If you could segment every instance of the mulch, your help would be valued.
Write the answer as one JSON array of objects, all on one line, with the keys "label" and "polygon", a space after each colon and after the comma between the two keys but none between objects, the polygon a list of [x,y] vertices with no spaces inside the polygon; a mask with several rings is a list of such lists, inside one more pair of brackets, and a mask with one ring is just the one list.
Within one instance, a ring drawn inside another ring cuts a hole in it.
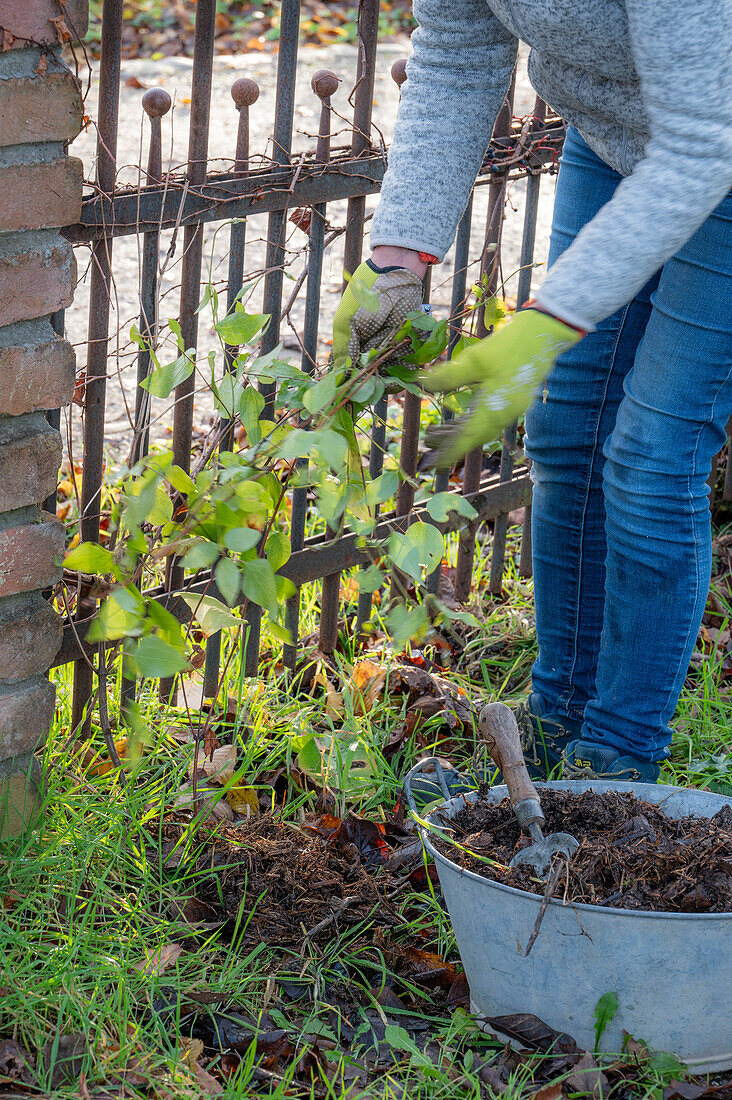
[{"label": "mulch", "polygon": [[[236,940],[243,946],[265,942],[285,948],[299,947],[304,941],[330,937],[377,917],[380,928],[400,923],[391,898],[402,891],[405,881],[381,867],[376,874],[368,868],[370,861],[348,821],[322,816],[301,824],[285,821],[271,814],[259,814],[246,821],[199,830],[198,841],[203,842],[195,857],[195,896],[183,901],[183,915],[187,918],[237,922]],[[166,837],[169,845],[186,832],[184,824],[167,824]],[[242,902],[246,899],[246,920],[241,919]]]},{"label": "mulch", "polygon": [[[659,807],[628,793],[541,791],[542,807],[547,821],[544,833],[567,831],[581,842],[559,878],[555,896],[568,903],[585,903],[622,909],[688,913],[732,913],[732,808],[725,806],[712,818],[670,819]],[[522,834],[507,798],[497,805],[481,801],[462,809],[450,823],[460,848],[439,839],[435,844],[447,857],[481,876],[536,894],[544,894],[546,884],[527,866],[507,867],[516,852],[531,842]]]}]

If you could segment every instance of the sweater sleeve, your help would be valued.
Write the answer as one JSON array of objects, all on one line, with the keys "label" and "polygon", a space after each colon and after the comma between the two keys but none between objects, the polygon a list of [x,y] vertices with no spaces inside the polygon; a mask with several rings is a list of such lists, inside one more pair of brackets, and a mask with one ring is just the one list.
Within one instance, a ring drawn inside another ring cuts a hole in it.
[{"label": "sweater sleeve", "polygon": [[412,37],[413,53],[409,60],[386,173],[370,237],[372,245],[396,245],[434,254],[441,260],[450,247],[490,139],[494,122],[506,95],[519,44],[492,13],[486,0],[414,0],[414,12],[418,25]]},{"label": "sweater sleeve", "polygon": [[534,300],[546,310],[578,327],[590,329],[631,300],[650,277],[692,237],[732,187],[732,3],[728,0],[698,0],[681,7],[676,0],[625,0],[632,48],[650,124],[650,136],[642,159],[549,271]]}]

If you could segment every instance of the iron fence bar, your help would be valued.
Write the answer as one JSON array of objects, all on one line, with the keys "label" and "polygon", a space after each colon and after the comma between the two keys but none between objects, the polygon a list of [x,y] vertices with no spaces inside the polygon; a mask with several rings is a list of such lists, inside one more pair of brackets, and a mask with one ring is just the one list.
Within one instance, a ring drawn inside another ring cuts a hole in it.
[{"label": "iron fence bar", "polygon": [[[473,203],[472,192],[471,197],[458,225],[455,244],[455,253],[450,314],[450,329],[447,353],[447,358],[451,360],[455,348],[461,336],[462,318],[467,297],[467,272],[469,261]],[[450,473],[448,469],[437,472],[435,479],[435,492],[440,493],[448,490]],[[427,589],[432,594],[438,594],[441,571],[441,564],[428,576]],[[443,420],[448,421],[452,418],[452,413],[446,409],[442,409]]]},{"label": "iron fence bar", "polygon": [[[279,166],[290,166],[291,155],[299,32],[300,0],[283,0],[281,12],[280,37],[280,49],[278,59],[273,158]],[[279,209],[274,210],[269,214],[267,234],[266,267],[263,296],[263,312],[271,317],[263,336],[260,347],[262,355],[273,351],[280,341],[280,318],[282,302],[284,248],[287,202]],[[259,658],[262,608],[250,602],[248,606],[244,665],[246,676],[255,676],[258,668]],[[274,416],[276,389],[275,384],[261,384],[260,389],[265,401],[261,418],[272,420]]]},{"label": "iron fence bar", "polygon": [[[369,458],[369,474],[372,481],[382,474],[386,437],[386,424],[388,413],[388,394],[384,394],[373,410],[371,437],[371,446]],[[373,593],[365,591],[359,594],[357,607],[356,630],[357,636],[363,636],[363,626],[370,620],[373,604]],[[407,78],[405,58],[399,58],[392,65],[390,75],[400,91]],[[374,507],[374,518],[378,517],[381,508],[377,503]]]},{"label": "iron fence bar", "polygon": [[[409,515],[413,507],[415,494],[415,482],[417,470],[422,397],[421,393],[405,392],[402,428],[402,441],[399,464],[402,477],[397,491],[396,510],[397,516]],[[390,593],[391,601],[395,601],[403,594],[408,583],[404,575],[398,569],[393,569]],[[423,280],[423,300],[427,301],[430,296],[432,268],[428,267]]]},{"label": "iron fence bar", "polygon": [[[386,441],[386,424],[388,413],[388,395],[384,394],[374,407],[373,411],[371,435],[371,445],[369,457],[369,475],[372,482],[383,473],[383,464]],[[360,592],[358,598],[356,628],[357,635],[362,635],[364,624],[370,620],[373,603],[373,594],[369,592]],[[374,518],[378,517],[381,508],[377,503],[374,507]]]},{"label": "iron fence bar", "polygon": [[[517,305],[519,309],[529,298],[532,279],[537,217],[541,182],[541,176],[537,174],[528,176],[526,183],[525,207],[517,291]],[[488,589],[491,594],[497,595],[501,594],[505,563],[506,542],[508,529],[508,513],[497,516],[494,527],[492,557]],[[514,423],[505,431],[502,446],[500,474],[502,480],[510,480],[513,475],[518,424]],[[531,576],[531,537],[530,533],[531,517],[529,505],[524,518],[520,569],[523,576]],[[542,100],[537,97],[534,110],[534,118],[539,124],[545,115],[546,107]]]},{"label": "iron fence bar", "polygon": [[[149,375],[152,349],[157,334],[158,320],[157,312],[159,231],[153,230],[143,234],[142,262],[140,280],[140,310],[139,329],[141,340],[137,360],[137,379],[135,398],[133,441],[130,453],[130,465],[134,465],[148,453],[151,396],[142,385]],[[160,183],[162,178],[162,117],[170,110],[172,102],[168,93],[160,88],[148,89],[142,99],[143,110],[150,120],[150,136],[146,177],[149,183]],[[136,693],[136,677],[128,674],[123,653],[120,689],[120,703],[123,716],[128,711]]]},{"label": "iron fence bar", "polygon": [[[261,91],[257,82],[249,78],[241,78],[232,84],[231,93],[235,107],[239,114],[235,160],[235,172],[246,173],[249,169],[250,141],[250,109],[258,100]],[[227,280],[226,316],[233,312],[243,287],[246,240],[246,220],[232,220],[229,235],[229,246]],[[216,697],[219,685],[222,632],[218,631],[207,638],[202,690],[202,700],[206,702]],[[233,451],[235,427],[234,409],[230,418],[222,421],[222,436],[219,451]],[[224,350],[224,365],[226,373],[234,373],[239,348],[226,343]]]},{"label": "iron fence bar", "polygon": [[[205,183],[207,169],[216,5],[216,0],[197,0],[191,86],[191,113],[189,131],[187,178],[192,187]],[[198,308],[200,296],[203,249],[203,225],[199,223],[186,226],[183,237],[179,321],[184,352],[191,349],[194,359],[198,341]],[[172,444],[174,464],[189,473],[193,427],[193,413],[196,369],[176,387],[173,421]],[[182,588],[184,571],[178,559],[169,558],[167,584],[170,589]],[[166,678],[160,682],[161,698],[175,702],[175,678]]]},{"label": "iron fence bar", "polygon": [[[355,159],[371,152],[371,127],[376,65],[380,0],[359,0],[358,15],[358,31],[359,53],[355,86],[351,154]],[[324,654],[334,652],[337,639],[340,587],[340,575],[323,577],[320,614],[319,647]],[[363,251],[363,233],[365,221],[365,195],[359,194],[349,199],[346,218],[346,233],[344,245],[344,273],[353,274],[361,262]],[[346,283],[345,278],[342,286],[345,291]]]},{"label": "iron fence bar", "polygon": [[[320,308],[320,299],[327,213],[327,204],[319,204],[311,208],[308,255],[308,267],[301,367],[307,374],[312,374],[316,366]],[[331,99],[340,82],[338,77],[328,70],[320,70],[312,78],[312,88],[321,101],[321,108],[316,156],[317,164],[327,164],[330,157],[332,108]],[[305,537],[305,526],[308,507],[306,486],[294,488],[292,502],[291,527],[291,549],[295,553],[303,548]],[[283,647],[283,663],[293,672],[296,666],[300,603],[300,589],[288,601],[286,611],[286,624],[291,636],[291,643]],[[297,460],[296,468],[303,473],[308,467],[307,457]]]},{"label": "iron fence bar", "polygon": [[[158,319],[157,313],[159,230],[155,229],[143,233],[142,264],[140,290],[140,311],[139,330],[143,343],[138,352],[133,446],[131,452],[131,466],[149,452],[150,394],[141,386],[149,373],[152,347],[156,338]],[[153,88],[146,92],[142,100],[142,106],[150,121],[150,139],[146,177],[150,183],[160,183],[162,176],[162,138],[161,119],[170,110],[172,102],[168,93],[160,88]]]},{"label": "iron fence bar", "polygon": [[[101,493],[103,474],[106,383],[108,339],[112,276],[111,266],[113,239],[103,234],[92,247],[83,438],[84,460],[80,505],[79,532],[81,541],[96,541],[99,535],[101,514]],[[120,56],[123,10],[123,0],[105,0],[102,12],[97,144],[97,186],[103,194],[111,196],[115,187],[120,77]],[[72,728],[87,736],[91,730],[91,702],[93,694],[93,671],[90,661],[82,660],[75,666],[72,708]],[[88,597],[88,591],[80,588],[77,594],[76,618],[85,618],[94,605]]]},{"label": "iron fence bar", "polygon": [[[505,207],[506,179],[502,176],[490,183],[485,241],[481,262],[481,275],[485,280],[484,294],[494,294],[497,288],[500,265],[502,228]],[[454,590],[457,599],[465,603],[471,590],[476,538],[476,524],[469,524],[461,534],[458,544]],[[483,464],[483,448],[469,452],[465,459],[463,473],[463,490],[465,494],[473,492],[481,480]],[[515,69],[506,98],[495,123],[494,134],[500,140],[510,133],[515,85]],[[488,334],[484,308],[478,308],[476,334],[482,339]]]},{"label": "iron fence bar", "polygon": [[[307,540],[302,550],[295,553],[278,572],[299,586],[316,581],[324,576],[340,574],[343,570],[370,563],[372,550],[364,546],[362,537],[352,533],[346,533],[326,544],[319,536]],[[478,513],[477,523],[493,519],[502,511],[524,506],[531,494],[531,479],[526,475],[509,482],[500,482],[496,475],[482,483],[477,491],[466,497]],[[188,583],[184,590],[169,591],[162,588],[147,591],[145,595],[164,604],[182,621],[190,620],[190,610],[181,598],[181,594],[201,594],[210,592],[211,576],[207,571]],[[66,624],[62,646],[54,662],[54,667],[79,659],[86,653],[92,654],[96,645],[85,644],[86,633],[93,620],[91,616],[82,623]],[[431,521],[425,509],[417,509],[407,516],[386,516],[372,534],[374,543],[384,541],[394,530],[403,531],[415,521]],[[435,525],[442,531],[452,531],[465,521],[452,512],[453,520]],[[111,641],[105,644],[110,647],[119,643]]]}]

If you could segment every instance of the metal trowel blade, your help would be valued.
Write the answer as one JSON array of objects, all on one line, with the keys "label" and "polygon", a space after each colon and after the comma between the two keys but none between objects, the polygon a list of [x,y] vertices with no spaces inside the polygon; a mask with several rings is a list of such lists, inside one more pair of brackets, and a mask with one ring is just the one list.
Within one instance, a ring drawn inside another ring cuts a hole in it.
[{"label": "metal trowel blade", "polygon": [[519,852],[511,859],[509,866],[514,867],[522,865],[528,865],[534,868],[540,877],[544,877],[549,870],[554,855],[560,853],[568,857],[578,849],[579,841],[568,833],[558,832],[549,835]]}]

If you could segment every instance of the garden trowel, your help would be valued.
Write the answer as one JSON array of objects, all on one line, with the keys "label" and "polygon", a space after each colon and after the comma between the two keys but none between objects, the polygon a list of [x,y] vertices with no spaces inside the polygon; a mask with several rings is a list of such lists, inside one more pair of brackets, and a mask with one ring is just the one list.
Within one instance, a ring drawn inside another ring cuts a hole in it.
[{"label": "garden trowel", "polygon": [[540,877],[545,877],[551,866],[552,857],[558,853],[568,856],[574,853],[579,846],[579,842],[567,832],[557,832],[544,837],[542,829],[545,823],[538,792],[531,780],[522,754],[519,730],[514,716],[509,707],[501,703],[491,703],[484,707],[480,716],[480,730],[492,759],[500,769],[507,787],[512,808],[521,827],[532,839],[532,845],[521,850],[511,860],[509,866],[527,865],[533,867]]}]

